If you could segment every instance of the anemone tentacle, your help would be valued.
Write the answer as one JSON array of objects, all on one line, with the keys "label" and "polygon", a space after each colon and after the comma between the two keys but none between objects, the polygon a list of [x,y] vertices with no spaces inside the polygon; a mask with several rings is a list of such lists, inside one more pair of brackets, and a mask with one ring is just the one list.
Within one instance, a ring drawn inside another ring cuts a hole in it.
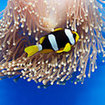
[{"label": "anemone tentacle", "polygon": [[[102,53],[104,58],[105,56],[105,49],[104,51],[105,43],[105,39],[102,34],[104,34],[101,32],[105,30],[105,14],[103,14],[104,9],[103,4],[105,4],[105,2],[101,0],[97,1],[98,0],[49,0],[40,0],[40,2],[37,0],[8,0],[8,2],[7,6],[4,11],[0,13],[3,17],[0,21],[0,74],[1,78],[7,76],[13,76],[18,75],[22,78],[23,77],[24,79],[28,78],[27,81],[33,80],[36,82],[42,82],[45,86],[48,82],[52,85],[53,85],[55,81],[58,85],[59,83],[64,81],[70,79],[75,72],[79,72],[79,74],[75,77],[83,82],[80,83],[83,83],[84,78],[88,75],[89,78],[91,74],[91,70],[93,73],[97,67],[96,61],[97,59],[97,53]],[[74,46],[70,52],[66,53],[57,54],[53,52],[48,54],[41,54],[40,52],[28,58],[25,52],[24,53],[24,48],[27,46],[35,44],[39,41],[40,37],[52,31],[56,28],[59,28],[57,27],[66,28],[70,28],[70,29],[78,32],[80,36],[78,43]],[[86,68],[89,66],[89,71],[87,75],[86,73]],[[75,84],[77,83],[76,81]],[[88,64],[89,61],[89,65]]]}]

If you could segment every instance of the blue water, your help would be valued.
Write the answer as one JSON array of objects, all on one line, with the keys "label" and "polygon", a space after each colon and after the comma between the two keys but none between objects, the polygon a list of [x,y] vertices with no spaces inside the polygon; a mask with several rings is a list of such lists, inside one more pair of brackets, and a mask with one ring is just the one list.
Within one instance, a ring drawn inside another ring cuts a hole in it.
[{"label": "blue water", "polygon": [[[84,83],[83,85],[79,84],[75,85],[69,82],[64,86],[60,86],[56,85],[49,87],[46,89],[37,89],[37,87],[35,83],[33,82],[28,82],[25,80],[21,79],[20,78],[18,82],[15,83],[11,80],[13,79],[5,79],[1,81],[0,82],[0,105],[105,105],[105,63],[103,64],[102,65],[101,60],[99,57],[97,62],[98,66],[98,69],[93,73],[92,74],[90,79],[88,78],[86,78]],[[4,9],[6,5],[7,1],[8,0],[0,0],[0,11]]]}]

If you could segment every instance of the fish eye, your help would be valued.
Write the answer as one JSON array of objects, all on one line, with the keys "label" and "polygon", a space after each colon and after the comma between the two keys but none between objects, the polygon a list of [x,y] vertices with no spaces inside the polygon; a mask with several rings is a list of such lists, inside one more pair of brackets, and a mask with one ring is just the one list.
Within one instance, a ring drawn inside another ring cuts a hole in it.
[{"label": "fish eye", "polygon": [[76,35],[74,32],[73,35],[73,36],[75,40]]}]

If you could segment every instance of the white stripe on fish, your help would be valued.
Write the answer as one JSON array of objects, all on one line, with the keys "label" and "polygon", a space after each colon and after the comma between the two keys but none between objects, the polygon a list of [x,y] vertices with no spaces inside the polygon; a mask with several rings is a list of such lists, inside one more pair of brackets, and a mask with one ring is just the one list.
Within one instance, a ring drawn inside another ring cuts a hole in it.
[{"label": "white stripe on fish", "polygon": [[71,44],[74,45],[75,43],[75,41],[72,33],[69,29],[65,29],[65,33],[67,36]]},{"label": "white stripe on fish", "polygon": [[55,51],[59,50],[58,47],[55,36],[53,34],[49,34],[48,36],[49,42],[50,40],[51,45],[54,50]]}]

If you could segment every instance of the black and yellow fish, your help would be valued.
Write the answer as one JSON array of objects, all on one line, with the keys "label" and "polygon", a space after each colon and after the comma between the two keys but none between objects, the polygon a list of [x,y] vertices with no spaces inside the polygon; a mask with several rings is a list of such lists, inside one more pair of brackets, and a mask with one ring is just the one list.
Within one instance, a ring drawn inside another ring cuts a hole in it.
[{"label": "black and yellow fish", "polygon": [[28,57],[29,57],[40,51],[42,53],[49,53],[53,51],[55,51],[55,53],[69,52],[70,51],[72,46],[78,41],[79,37],[78,33],[74,32],[76,31],[71,31],[70,29],[66,29],[58,28],[56,29],[52,32],[47,35],[44,36],[40,38],[39,43],[40,44],[30,46],[25,48],[24,52],[25,51],[28,55]]}]

